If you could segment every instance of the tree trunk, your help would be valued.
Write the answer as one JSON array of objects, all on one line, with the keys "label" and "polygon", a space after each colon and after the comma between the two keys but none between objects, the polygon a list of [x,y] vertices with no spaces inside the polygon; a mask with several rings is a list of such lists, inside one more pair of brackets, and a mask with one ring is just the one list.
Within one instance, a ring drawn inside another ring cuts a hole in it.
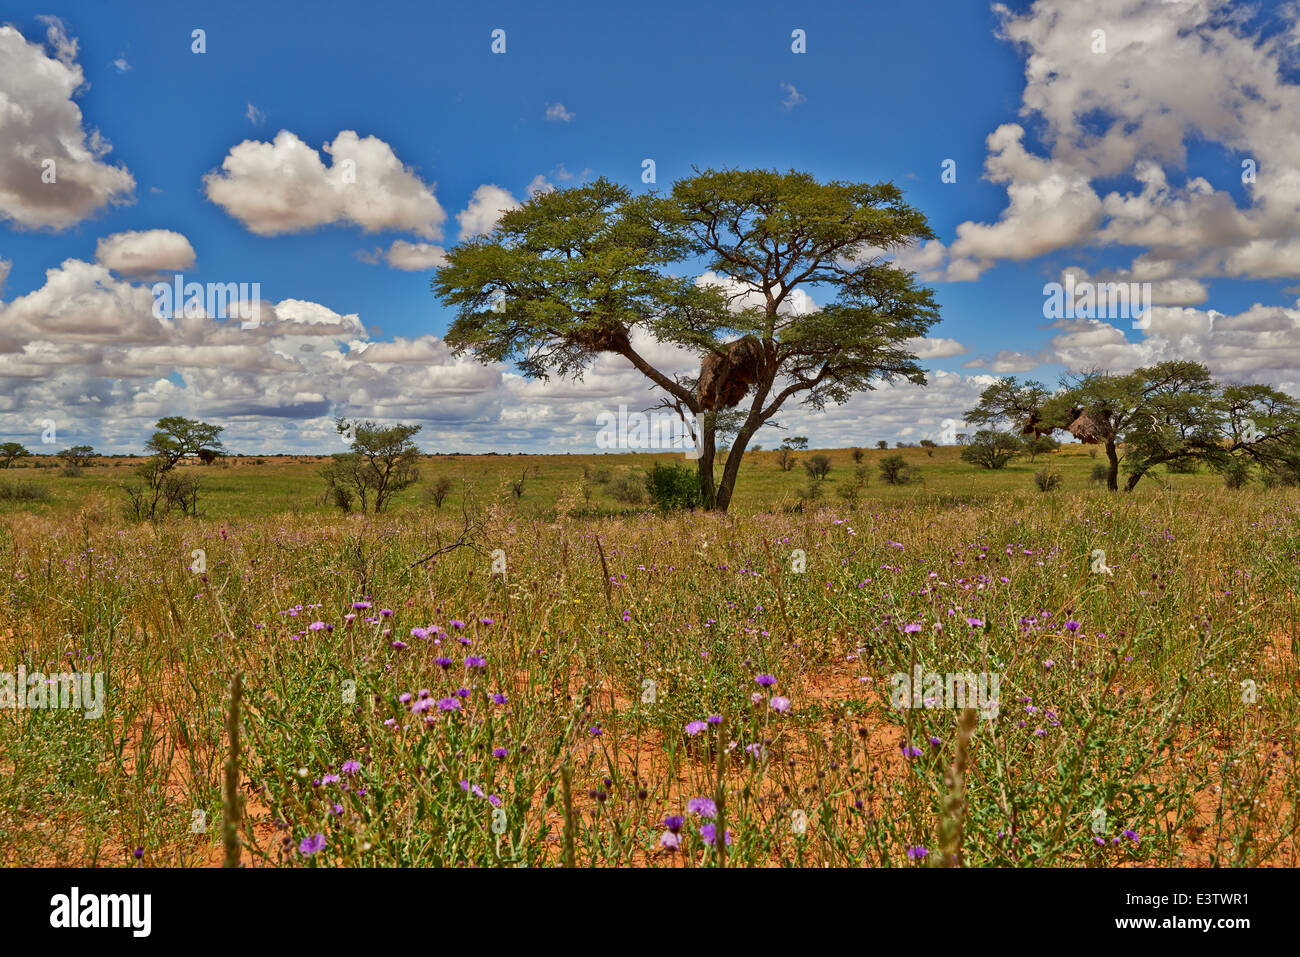
[{"label": "tree trunk", "polygon": [[716,424],[714,416],[706,413],[699,421],[700,437],[699,447],[700,454],[697,463],[701,492],[701,507],[709,511],[716,507],[716,490],[714,480],[714,465],[716,450]]},{"label": "tree trunk", "polygon": [[737,434],[732,444],[728,454],[722,478],[718,488],[715,507],[718,511],[725,513],[728,509],[742,458],[748,443],[756,429],[750,427],[748,423]]},{"label": "tree trunk", "polygon": [[1108,490],[1113,492],[1118,490],[1119,458],[1117,452],[1116,444],[1114,439],[1108,439],[1105,446],[1109,464],[1109,470],[1107,480],[1107,484]]}]

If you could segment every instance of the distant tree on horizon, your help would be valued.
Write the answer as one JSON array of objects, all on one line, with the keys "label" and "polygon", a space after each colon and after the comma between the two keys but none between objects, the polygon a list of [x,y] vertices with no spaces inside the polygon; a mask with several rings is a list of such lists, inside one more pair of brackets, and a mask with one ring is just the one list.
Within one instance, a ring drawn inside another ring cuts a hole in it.
[{"label": "distant tree on horizon", "polygon": [[226,451],[219,437],[223,427],[179,416],[167,416],[157,421],[153,435],[145,444],[146,451],[159,457],[165,464],[164,471],[170,470],[187,456],[199,456],[205,452],[219,453]]},{"label": "distant tree on horizon", "polygon": [[30,451],[18,442],[6,442],[0,445],[0,468],[9,469],[17,458],[26,457],[31,455]]},{"label": "distant tree on horizon", "polygon": [[336,422],[336,429],[340,435],[352,437],[349,452],[334,454],[320,472],[326,484],[326,495],[330,503],[349,513],[357,506],[362,513],[383,511],[393,495],[415,483],[420,476],[416,466],[421,454],[412,437],[422,429],[420,425],[397,425],[385,427],[370,421],[350,421],[341,417]]}]

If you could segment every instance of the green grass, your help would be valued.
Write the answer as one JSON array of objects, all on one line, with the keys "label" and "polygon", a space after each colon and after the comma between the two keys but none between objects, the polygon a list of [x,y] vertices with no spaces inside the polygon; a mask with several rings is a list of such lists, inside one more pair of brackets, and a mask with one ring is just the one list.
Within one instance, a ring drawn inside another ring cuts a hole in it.
[{"label": "green grass", "polygon": [[[591,480],[597,473],[644,472],[654,460],[695,466],[678,454],[602,455],[426,456],[420,464],[420,483],[395,497],[392,512],[428,509],[422,493],[440,477],[452,477],[457,489],[448,501],[456,502],[466,482],[480,498],[508,495],[507,483],[527,473],[523,496],[516,502],[520,514],[539,517],[551,514],[566,491],[576,496],[586,474],[592,496],[582,504],[601,514],[630,514],[639,510],[617,502],[606,485]],[[1023,455],[1001,470],[983,470],[960,461],[958,447],[938,448],[929,456],[924,449],[863,450],[868,479],[861,502],[973,501],[993,493],[1010,492],[1038,495],[1033,473],[1050,466],[1063,473],[1063,486],[1056,494],[1084,491],[1096,487],[1088,478],[1094,466],[1106,460],[1092,448],[1068,445],[1058,452],[1039,456],[1034,464]],[[271,457],[262,459],[231,459],[221,466],[186,465],[186,471],[202,475],[201,509],[209,518],[228,519],[252,515],[327,514],[334,510],[319,499],[324,486],[318,475],[323,459],[312,457]],[[56,467],[16,466],[5,473],[50,493],[48,501],[33,509],[42,514],[65,514],[79,509],[89,496],[102,493],[108,503],[121,497],[120,486],[131,480],[133,460],[123,458],[85,469],[78,477],[64,477]],[[766,450],[745,455],[733,507],[738,513],[795,507],[809,479],[801,463],[786,473],[777,468],[775,452]],[[838,488],[855,482],[855,465],[848,450],[812,450],[796,455],[800,461],[819,453],[830,455],[833,467],[822,488],[822,504],[838,504]],[[1153,495],[1163,484],[1175,488],[1214,488],[1223,483],[1216,474],[1166,475],[1157,471],[1139,485],[1136,495]],[[909,464],[920,467],[922,483],[910,486],[887,486],[877,467],[884,456],[902,454]],[[0,513],[33,510],[29,503],[0,502]],[[715,464],[716,477],[722,478],[723,456]]]},{"label": "green grass", "polygon": [[[960,464],[954,449],[903,451],[923,472],[924,486],[884,488],[875,474],[856,510],[834,496],[796,511],[803,474],[778,472],[768,452],[746,459],[734,514],[658,514],[617,504],[602,485],[582,496],[583,468],[643,468],[648,456],[466,457],[426,462],[421,487],[442,473],[470,483],[471,544],[419,561],[464,533],[460,487],[439,512],[414,487],[381,517],[344,516],[316,504],[315,464],[280,461],[205,469],[204,518],[126,524],[114,486],[129,470],[94,466],[75,479],[33,468],[8,475],[50,487],[50,502],[0,504],[0,672],[81,669],[106,673],[108,709],[100,721],[65,710],[0,710],[0,825],[6,864],[204,865],[221,862],[222,770],[229,682],[244,673],[241,785],[248,811],[239,828],[244,862],[300,866],[559,865],[717,866],[688,801],[713,798],[732,836],[727,865],[925,866],[955,859],[957,823],[966,866],[1296,865],[1296,640],[1300,601],[1300,495],[1293,490],[1227,492],[1214,476],[1173,476],[1115,496],[1089,485],[1086,449],[1045,456],[1067,476],[1062,491],[1039,494],[1027,461],[990,474]],[[1002,710],[963,738],[955,708],[893,708],[892,675],[924,671],[999,674]],[[685,816],[678,851],[662,846],[665,816]],[[542,471],[516,500],[503,483],[534,465]],[[460,707],[413,714],[421,689]],[[959,749],[967,756],[962,804],[949,777]],[[849,453],[839,450],[828,484],[849,479]],[[713,714],[726,720],[692,736],[685,727]],[[1111,574],[1092,572],[1094,550],[1104,549]],[[324,849],[303,855],[299,842],[324,834]]]}]

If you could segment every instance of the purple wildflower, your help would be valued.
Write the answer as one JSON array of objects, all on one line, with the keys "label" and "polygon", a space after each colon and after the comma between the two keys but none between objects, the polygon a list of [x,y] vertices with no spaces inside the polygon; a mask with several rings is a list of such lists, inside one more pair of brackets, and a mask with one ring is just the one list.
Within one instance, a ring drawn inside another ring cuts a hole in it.
[{"label": "purple wildflower", "polygon": [[686,808],[689,813],[693,813],[705,818],[711,818],[715,817],[717,812],[716,805],[713,799],[706,797],[697,797],[688,801]]},{"label": "purple wildflower", "polygon": [[320,851],[325,847],[326,839],[322,833],[317,833],[309,837],[303,839],[298,846],[299,853],[305,856],[309,856]]},{"label": "purple wildflower", "polygon": [[[713,846],[716,841],[716,826],[712,823],[703,825],[700,829],[700,835],[706,845]],[[725,830],[723,837],[724,843],[729,847],[732,842],[731,830]]]}]

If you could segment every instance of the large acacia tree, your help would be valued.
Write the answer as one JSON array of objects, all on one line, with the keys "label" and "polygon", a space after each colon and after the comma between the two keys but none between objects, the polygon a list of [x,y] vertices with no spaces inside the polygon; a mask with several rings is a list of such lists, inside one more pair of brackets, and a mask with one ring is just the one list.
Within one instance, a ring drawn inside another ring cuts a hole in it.
[{"label": "large acacia tree", "polygon": [[[663,404],[698,426],[700,492],[707,508],[728,509],[747,443],[791,399],[817,410],[895,377],[925,384],[908,341],[924,335],[939,315],[931,292],[880,255],[932,235],[923,214],[903,202],[901,191],[889,183],[819,182],[808,173],[755,170],[707,170],[675,183],[668,195],[637,195],[603,178],[581,187],[542,194],[504,216],[491,233],[453,248],[431,284],[440,298],[458,311],[446,340],[456,353],[468,352],[482,362],[515,361],[528,377],[578,377],[601,352],[622,355],[663,393]],[[638,331],[650,340],[684,348],[700,358],[701,374],[675,374],[657,367],[632,341]],[[732,437],[721,480],[715,484],[714,461],[719,430]],[[803,290],[826,303],[817,310],[794,309],[796,293]],[[714,275],[706,282],[697,275],[703,268]]]}]

